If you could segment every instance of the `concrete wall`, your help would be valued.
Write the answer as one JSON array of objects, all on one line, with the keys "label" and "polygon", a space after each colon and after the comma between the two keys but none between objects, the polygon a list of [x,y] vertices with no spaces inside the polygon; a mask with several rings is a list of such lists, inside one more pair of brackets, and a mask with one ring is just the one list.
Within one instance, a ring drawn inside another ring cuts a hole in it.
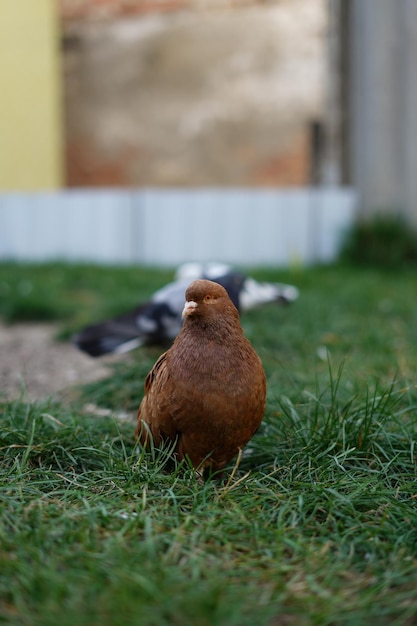
[{"label": "concrete wall", "polygon": [[378,213],[401,214],[417,229],[417,1],[410,0],[352,0],[352,40],[351,124],[353,185],[359,190],[360,215],[365,218]]}]

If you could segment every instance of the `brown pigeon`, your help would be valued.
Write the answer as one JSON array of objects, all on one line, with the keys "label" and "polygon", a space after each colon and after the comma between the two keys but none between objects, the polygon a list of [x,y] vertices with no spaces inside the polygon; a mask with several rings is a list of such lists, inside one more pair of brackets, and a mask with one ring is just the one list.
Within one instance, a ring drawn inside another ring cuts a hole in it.
[{"label": "brown pigeon", "polygon": [[136,435],[143,446],[149,446],[151,436],[156,447],[165,442],[175,442],[174,455],[180,460],[188,457],[196,471],[218,471],[243,448],[258,428],[263,418],[266,400],[266,382],[264,370],[260,359],[244,335],[240,325],[238,311],[221,285],[208,280],[194,280],[186,290],[186,301],[183,312],[184,324],[173,344],[156,362],[145,381],[145,395],[139,408]]}]

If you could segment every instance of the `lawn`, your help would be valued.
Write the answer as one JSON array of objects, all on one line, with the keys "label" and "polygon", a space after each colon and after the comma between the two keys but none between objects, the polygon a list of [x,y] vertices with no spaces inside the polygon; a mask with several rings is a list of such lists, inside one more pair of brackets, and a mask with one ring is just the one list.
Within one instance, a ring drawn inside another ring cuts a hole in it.
[{"label": "lawn", "polygon": [[[225,483],[199,483],[190,468],[179,465],[172,474],[165,471],[166,456],[161,452],[145,454],[135,446],[132,422],[83,415],[81,406],[87,401],[112,409],[134,411],[142,398],[144,377],[160,351],[155,348],[139,349],[116,367],[110,379],[85,386],[71,405],[61,405],[53,398],[37,404],[0,401],[0,623],[21,626],[169,626],[215,626],[366,625],[417,625],[417,494],[415,444],[417,437],[417,344],[416,269],[397,271],[336,265],[323,268],[252,271],[254,277],[292,283],[300,287],[300,299],[290,307],[269,306],[242,316],[242,326],[264,362],[268,381],[268,402],[264,423],[249,445],[237,470],[229,466]],[[84,324],[128,309],[172,277],[171,270],[52,265],[32,266],[3,263],[0,267],[0,316],[10,323],[24,319],[61,320],[60,342]]]}]

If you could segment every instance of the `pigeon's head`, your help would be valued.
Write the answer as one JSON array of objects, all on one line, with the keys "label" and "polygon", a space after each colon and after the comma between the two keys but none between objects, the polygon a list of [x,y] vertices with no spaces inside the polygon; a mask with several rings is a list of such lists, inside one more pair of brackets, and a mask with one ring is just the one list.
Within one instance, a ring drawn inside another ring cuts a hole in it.
[{"label": "pigeon's head", "polygon": [[190,284],[186,291],[186,302],[182,313],[183,319],[192,318],[190,319],[205,318],[215,318],[221,315],[231,315],[238,318],[238,313],[225,288],[219,284],[209,280],[200,279],[195,281]]}]

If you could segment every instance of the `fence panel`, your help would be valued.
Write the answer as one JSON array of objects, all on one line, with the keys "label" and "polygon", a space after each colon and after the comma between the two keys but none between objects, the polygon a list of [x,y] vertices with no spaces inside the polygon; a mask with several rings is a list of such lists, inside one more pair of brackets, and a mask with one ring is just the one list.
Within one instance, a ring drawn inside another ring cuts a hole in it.
[{"label": "fence panel", "polygon": [[241,189],[147,189],[139,191],[115,190],[83,190],[36,194],[0,194],[0,258],[35,261],[57,259],[106,263],[139,263],[170,266],[191,260],[205,261],[216,260],[245,265],[271,264],[285,266],[293,262],[306,264],[332,261],[337,255],[342,234],[354,222],[357,198],[351,189],[333,189],[251,190]]}]

